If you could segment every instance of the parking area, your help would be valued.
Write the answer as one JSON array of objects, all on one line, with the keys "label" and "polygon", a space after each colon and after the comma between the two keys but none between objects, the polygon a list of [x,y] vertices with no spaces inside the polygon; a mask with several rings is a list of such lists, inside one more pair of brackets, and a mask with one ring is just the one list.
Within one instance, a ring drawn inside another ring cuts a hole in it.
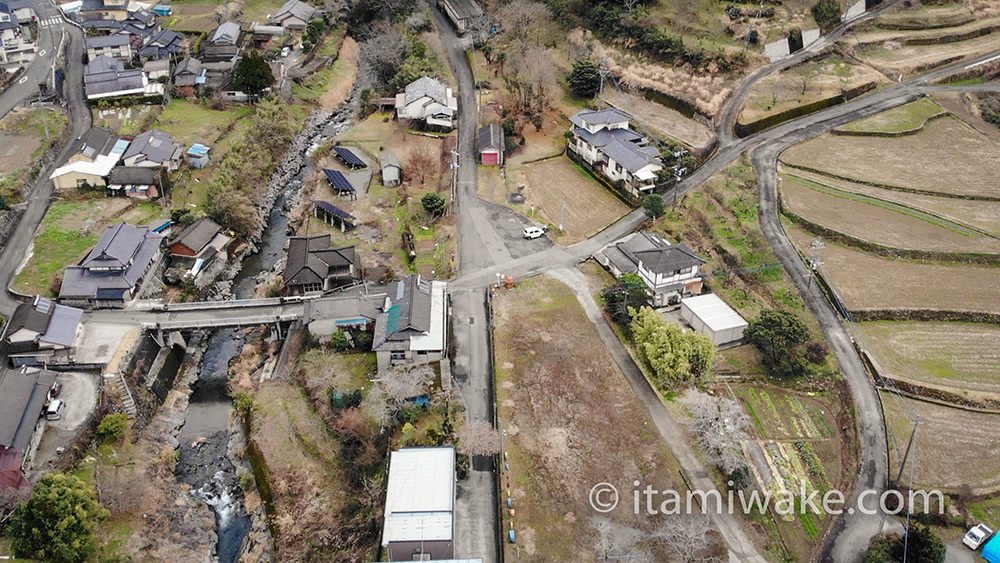
[{"label": "parking area", "polygon": [[101,382],[101,377],[95,374],[75,372],[67,372],[58,374],[56,381],[62,386],[58,398],[66,403],[60,420],[42,422],[45,428],[37,449],[31,459],[30,470],[26,471],[27,478],[34,482],[51,469],[49,465],[58,458],[57,450],[68,447],[84,427],[96,410]]},{"label": "parking area", "polygon": [[512,257],[515,259],[541,251],[553,246],[551,234],[534,239],[525,239],[524,234],[524,228],[535,225],[536,223],[506,207],[489,202],[483,201],[483,205],[494,228],[503,239],[504,244]]}]

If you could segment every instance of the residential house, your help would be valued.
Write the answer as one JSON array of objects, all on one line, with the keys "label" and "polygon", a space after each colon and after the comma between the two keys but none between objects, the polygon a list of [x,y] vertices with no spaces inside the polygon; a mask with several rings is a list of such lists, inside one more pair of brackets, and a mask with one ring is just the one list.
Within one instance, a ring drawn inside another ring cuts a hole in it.
[{"label": "residential house", "polygon": [[235,22],[224,22],[217,28],[208,41],[202,42],[201,48],[202,52],[200,57],[203,62],[235,62],[243,46],[244,36],[239,24]]},{"label": "residential house", "polygon": [[107,228],[94,248],[80,264],[66,268],[58,299],[68,304],[93,307],[121,307],[134,297],[147,273],[160,256],[160,243],[163,237],[147,228],[123,223]]},{"label": "residential house", "polygon": [[311,237],[293,237],[289,239],[286,267],[283,273],[283,278],[289,295],[303,295],[309,293],[324,291],[350,284],[361,277],[360,260],[353,246],[332,249],[329,234]]},{"label": "residential house", "polygon": [[175,171],[181,166],[184,150],[181,145],[175,142],[169,134],[160,130],[152,129],[137,135],[122,157],[124,166],[151,167],[162,167],[170,171]]},{"label": "residential house", "polygon": [[475,0],[438,0],[438,5],[451,20],[459,34],[463,34],[471,28],[477,18],[483,14],[483,10]]},{"label": "residential house", "polygon": [[170,29],[162,29],[154,35],[143,45],[138,50],[138,56],[144,59],[168,59],[178,54],[182,49],[182,45],[183,35]]},{"label": "residential house", "polygon": [[400,184],[402,176],[402,168],[398,157],[395,153],[388,151],[384,151],[379,154],[379,159],[381,167],[382,182],[384,186],[393,187]]},{"label": "residential house", "polygon": [[44,365],[56,363],[55,356],[65,356],[70,352],[81,326],[82,310],[58,304],[40,296],[35,296],[31,301],[22,303],[16,308],[5,328],[5,340],[8,346],[7,355],[14,367],[26,365]]},{"label": "residential house", "polygon": [[84,21],[95,20],[112,20],[121,21],[127,19],[129,15],[129,0],[82,0],[80,11],[81,15]]},{"label": "residential house", "polygon": [[107,182],[107,191],[109,196],[125,197],[137,199],[148,199],[160,197],[162,193],[161,169],[141,166],[119,166],[112,169]]},{"label": "residential house", "polygon": [[85,44],[89,59],[93,59],[103,55],[124,61],[130,61],[133,55],[131,44],[131,39],[128,35],[120,34],[112,34],[114,35],[94,36],[86,37]]},{"label": "residential house", "polygon": [[606,246],[595,254],[594,258],[617,278],[626,273],[637,274],[645,281],[655,307],[662,307],[679,303],[682,297],[700,294],[702,290],[702,279],[698,268],[706,262],[684,243],[671,244],[656,234],[645,232],[634,233]]},{"label": "residential house", "polygon": [[32,487],[23,474],[23,468],[40,441],[41,433],[37,431],[39,422],[48,399],[48,394],[56,379],[56,374],[50,371],[33,368],[26,368],[20,371],[3,370],[0,374],[0,491],[15,489],[29,491]]},{"label": "residential house", "polygon": [[404,448],[390,453],[382,536],[382,547],[389,561],[419,561],[451,559],[454,555],[454,540],[456,489],[456,464],[455,447],[418,447]]},{"label": "residential house", "polygon": [[126,69],[121,60],[105,55],[99,55],[88,62],[84,76],[84,86],[88,100],[111,97],[130,96],[155,96],[164,94],[164,86],[156,82],[150,82],[143,69]]},{"label": "residential house", "polygon": [[446,283],[439,281],[426,280],[417,274],[394,282],[390,286],[384,310],[376,320],[373,349],[376,353],[379,372],[383,371],[394,365],[414,365],[438,361],[444,357],[447,346],[447,305],[445,295]]},{"label": "residential house", "polygon": [[210,219],[206,218],[200,218],[184,229],[170,244],[169,250],[171,257],[183,259],[208,259],[226,248],[233,240],[223,232],[222,227]]},{"label": "residential house", "polygon": [[615,108],[600,110],[584,110],[571,117],[573,127],[568,145],[569,154],[618,185],[634,196],[639,196],[655,188],[657,175],[664,167],[657,148],[649,144],[649,140],[629,127],[631,116]]},{"label": "residential house", "polygon": [[274,38],[284,34],[286,30],[279,25],[263,25],[258,23],[254,23],[251,28],[251,40],[254,46],[261,49],[266,49],[270,47]]},{"label": "residential house", "polygon": [[160,60],[152,60],[146,61],[143,65],[143,70],[146,74],[149,81],[154,82],[158,82],[162,78],[170,77],[170,63],[169,59],[162,59]]},{"label": "residential house", "polygon": [[100,187],[106,186],[106,178],[122,157],[130,142],[119,138],[106,129],[93,127],[71,143],[71,154],[66,163],[53,171],[49,178],[53,181],[57,191],[73,190],[85,185]]},{"label": "residential house", "polygon": [[37,15],[32,4],[31,0],[9,0],[5,2],[10,11],[17,19],[20,24],[24,25],[37,20]]},{"label": "residential house", "polygon": [[496,124],[488,124],[479,129],[477,137],[481,164],[485,165],[502,166],[504,161],[504,138],[502,128]]},{"label": "residential house", "polygon": [[29,38],[27,32],[23,29],[14,9],[4,2],[0,2],[0,64],[6,68],[15,68],[33,60],[35,56],[35,45]]},{"label": "residential house", "polygon": [[279,25],[287,32],[301,32],[305,30],[309,22],[314,19],[322,16],[322,12],[318,9],[306,3],[299,0],[288,0],[269,20],[270,24]]},{"label": "residential house", "polygon": [[304,301],[305,310],[303,318],[311,335],[321,338],[328,339],[337,331],[353,328],[364,330],[371,330],[379,313],[379,307],[383,301],[383,297],[364,294],[357,292],[343,295],[327,296],[320,299],[313,299]]},{"label": "residential house", "polygon": [[424,76],[407,85],[402,93],[397,94],[395,105],[397,118],[424,122],[428,125],[448,129],[453,128],[458,105],[451,89],[438,80]]},{"label": "residential house", "polygon": [[205,82],[205,77],[201,61],[188,55],[176,67],[173,74],[173,89],[176,96],[190,98],[195,98],[197,87]]}]

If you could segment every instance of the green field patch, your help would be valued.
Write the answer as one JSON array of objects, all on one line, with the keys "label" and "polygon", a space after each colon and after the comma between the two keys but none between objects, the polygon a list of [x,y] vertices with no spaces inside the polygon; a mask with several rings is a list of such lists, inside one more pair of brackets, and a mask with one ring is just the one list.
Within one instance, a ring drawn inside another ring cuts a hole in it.
[{"label": "green field patch", "polygon": [[924,98],[886,111],[878,114],[849,124],[838,129],[854,132],[887,133],[898,133],[920,129],[928,119],[947,112],[946,110],[931,100]]}]

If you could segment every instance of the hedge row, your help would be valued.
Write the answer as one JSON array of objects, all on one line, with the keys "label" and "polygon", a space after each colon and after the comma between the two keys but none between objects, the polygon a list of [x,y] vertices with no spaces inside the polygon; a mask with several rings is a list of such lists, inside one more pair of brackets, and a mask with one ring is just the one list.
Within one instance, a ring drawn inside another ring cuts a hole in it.
[{"label": "hedge row", "polygon": [[916,194],[967,200],[978,201],[1000,201],[999,197],[946,193],[892,185],[864,180],[840,175],[810,167],[789,163],[784,161],[779,158],[779,162],[784,166],[844,181],[878,188]]},{"label": "hedge row", "polygon": [[801,117],[842,103],[868,92],[876,87],[875,82],[870,82],[846,91],[838,95],[786,110],[747,124],[736,122],[735,132],[738,136],[743,137],[771,128],[787,121]]}]

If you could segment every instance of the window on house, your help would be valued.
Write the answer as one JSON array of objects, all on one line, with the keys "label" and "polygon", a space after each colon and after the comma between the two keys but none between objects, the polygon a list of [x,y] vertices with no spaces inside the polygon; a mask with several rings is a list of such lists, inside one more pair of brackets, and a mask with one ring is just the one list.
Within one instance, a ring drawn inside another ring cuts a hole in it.
[{"label": "window on house", "polygon": [[402,361],[406,359],[406,355],[404,351],[395,351],[390,353],[390,359],[393,361]]}]

